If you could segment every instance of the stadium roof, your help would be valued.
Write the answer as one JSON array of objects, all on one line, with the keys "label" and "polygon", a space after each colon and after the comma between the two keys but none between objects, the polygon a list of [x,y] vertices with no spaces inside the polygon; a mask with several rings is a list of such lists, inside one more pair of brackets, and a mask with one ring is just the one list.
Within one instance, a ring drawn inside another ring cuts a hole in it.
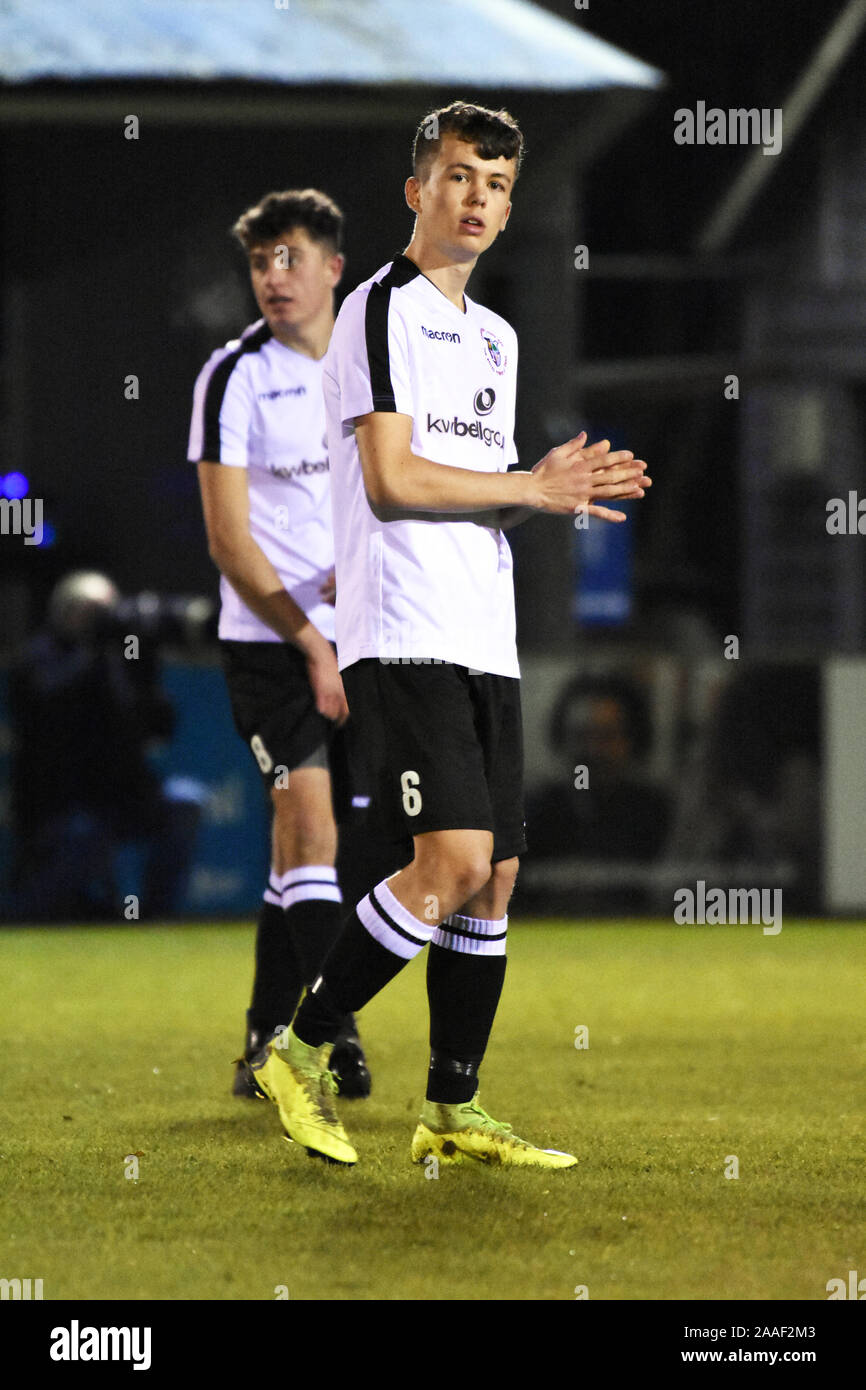
[{"label": "stadium roof", "polygon": [[516,88],[568,92],[609,87],[654,88],[662,83],[662,73],[525,0],[256,0],[52,0],[5,0],[0,6],[0,78],[7,83],[23,84],[40,81],[246,81],[289,84],[421,84],[425,87],[470,82],[474,88]]}]

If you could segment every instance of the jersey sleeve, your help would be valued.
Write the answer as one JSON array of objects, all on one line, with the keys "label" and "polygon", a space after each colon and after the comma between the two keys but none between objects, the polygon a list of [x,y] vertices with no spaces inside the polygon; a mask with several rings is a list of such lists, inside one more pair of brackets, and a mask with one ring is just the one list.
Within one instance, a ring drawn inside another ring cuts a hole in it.
[{"label": "jersey sleeve", "polygon": [[244,467],[248,464],[248,444],[252,405],[251,389],[234,355],[218,355],[206,364],[196,381],[187,457],[190,462],[206,461]]},{"label": "jersey sleeve", "polygon": [[372,412],[394,412],[414,416],[406,325],[391,287],[384,288],[374,282],[366,296],[355,295],[343,305],[334,332],[327,370],[337,385],[342,423]]}]

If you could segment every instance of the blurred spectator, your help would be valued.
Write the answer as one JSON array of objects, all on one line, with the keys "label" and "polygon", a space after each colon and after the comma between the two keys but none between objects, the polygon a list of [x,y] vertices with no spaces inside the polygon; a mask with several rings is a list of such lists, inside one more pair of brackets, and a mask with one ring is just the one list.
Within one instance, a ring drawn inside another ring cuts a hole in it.
[{"label": "blurred spectator", "polygon": [[616,860],[640,864],[656,859],[665,845],[671,811],[669,794],[649,779],[643,769],[652,744],[652,724],[645,696],[631,679],[613,674],[572,679],[561,691],[551,715],[548,739],[562,766],[562,776],[546,784],[527,800],[527,836],[533,860],[564,858],[611,862],[610,881],[602,888],[581,884],[578,866],[568,895],[573,909],[577,890],[583,908],[608,898],[610,906],[637,908],[645,906],[645,888],[618,882],[614,864]]},{"label": "blurred spectator", "polygon": [[154,741],[169,738],[175,723],[171,706],[160,688],[156,641],[131,624],[115,585],[104,575],[82,571],[64,577],[51,595],[47,625],[30,640],[13,668],[9,689],[13,736],[12,779],[12,825],[15,844],[12,889],[5,915],[14,920],[123,920],[124,896],[115,879],[115,856],[123,842],[137,842],[147,847],[139,913],[149,919],[171,914],[182,896],[201,814],[202,788],[186,779],[171,779],[163,785],[146,756]]}]

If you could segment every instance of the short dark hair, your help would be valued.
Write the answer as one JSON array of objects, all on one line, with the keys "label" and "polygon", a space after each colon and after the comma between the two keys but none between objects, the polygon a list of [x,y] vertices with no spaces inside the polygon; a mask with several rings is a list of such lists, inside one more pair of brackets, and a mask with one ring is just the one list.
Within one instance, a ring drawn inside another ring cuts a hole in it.
[{"label": "short dark hair", "polygon": [[333,254],[342,250],[343,214],[337,204],[326,194],[313,188],[301,189],[266,194],[258,204],[246,210],[232,226],[232,233],[248,253],[253,247],[272,241],[290,229],[303,228],[312,240],[327,246]]},{"label": "short dark hair", "polygon": [[520,171],[524,150],[523,136],[514,118],[504,108],[497,111],[461,101],[454,101],[449,105],[431,112],[421,121],[415,135],[413,145],[413,174],[419,178],[424,179],[440,147],[441,137],[446,134],[454,134],[473,146],[477,155],[483,159],[516,159],[516,176]]}]

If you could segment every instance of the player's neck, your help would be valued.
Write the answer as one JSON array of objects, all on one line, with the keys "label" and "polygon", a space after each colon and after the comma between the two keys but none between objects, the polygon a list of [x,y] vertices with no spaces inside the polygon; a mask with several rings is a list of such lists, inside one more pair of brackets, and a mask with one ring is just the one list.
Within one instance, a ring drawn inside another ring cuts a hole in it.
[{"label": "player's neck", "polygon": [[302,355],[318,361],[326,354],[334,324],[333,314],[329,312],[310,323],[299,326],[270,326],[273,335],[281,344]]},{"label": "player's neck", "polygon": [[461,312],[465,312],[464,291],[476,261],[477,256],[467,261],[455,262],[448,257],[446,253],[424,244],[423,240],[415,235],[403,254],[414,263],[421,271]]}]

